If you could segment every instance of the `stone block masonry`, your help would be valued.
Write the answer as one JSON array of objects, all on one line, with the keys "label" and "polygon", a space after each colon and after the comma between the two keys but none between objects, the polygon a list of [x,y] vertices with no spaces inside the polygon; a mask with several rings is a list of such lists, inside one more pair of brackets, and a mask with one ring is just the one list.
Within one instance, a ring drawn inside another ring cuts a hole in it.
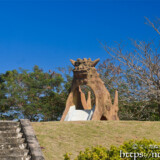
[{"label": "stone block masonry", "polygon": [[29,153],[31,156],[31,160],[44,160],[44,157],[39,144],[34,132],[34,131],[29,120],[27,119],[21,119],[20,122],[23,134],[24,134],[24,137],[28,146],[29,152]]},{"label": "stone block masonry", "polygon": [[35,135],[29,120],[20,120],[19,122],[9,121],[0,121],[0,160],[44,160],[44,157],[41,151],[41,149]]}]

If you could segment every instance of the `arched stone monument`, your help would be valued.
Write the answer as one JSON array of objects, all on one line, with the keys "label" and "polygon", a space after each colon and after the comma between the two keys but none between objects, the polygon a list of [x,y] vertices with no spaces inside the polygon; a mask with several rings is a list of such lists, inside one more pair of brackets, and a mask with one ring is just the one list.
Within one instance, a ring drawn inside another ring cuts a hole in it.
[{"label": "arched stone monument", "polygon": [[84,93],[81,90],[80,85],[86,85],[90,87],[93,91],[95,95],[95,107],[94,112],[91,118],[91,120],[119,120],[118,113],[118,93],[116,90],[115,95],[114,104],[112,104],[112,102],[109,91],[106,88],[103,81],[100,78],[98,73],[97,72],[95,67],[97,63],[98,63],[100,59],[93,61],[91,61],[90,57],[89,59],[83,58],[85,59],[78,59],[76,60],[78,61],[70,60],[73,66],[75,67],[73,71],[74,74],[72,83],[71,90],[66,103],[66,107],[62,116],[61,121],[64,121],[67,114],[71,106],[75,106],[77,110],[78,109],[82,110],[91,109],[90,97],[90,93],[88,93],[88,100],[86,101]]}]

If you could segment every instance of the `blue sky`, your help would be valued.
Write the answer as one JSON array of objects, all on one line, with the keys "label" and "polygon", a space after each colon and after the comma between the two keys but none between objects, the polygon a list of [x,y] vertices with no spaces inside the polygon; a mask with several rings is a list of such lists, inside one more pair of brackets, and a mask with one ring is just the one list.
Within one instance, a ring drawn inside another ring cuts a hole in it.
[{"label": "blue sky", "polygon": [[[160,1],[130,0],[126,1],[110,0],[79,0],[71,1],[67,0],[53,1],[42,1],[34,0],[18,1],[0,0],[0,73],[3,73],[8,70],[18,69],[20,67],[31,70],[35,64],[37,65],[45,71],[54,70],[58,67],[65,67],[71,64],[69,59],[86,58],[84,57],[93,59],[100,58],[101,62],[105,59],[109,57],[104,50],[98,41],[106,42],[110,45],[114,46],[114,41],[118,42],[123,41],[127,44],[130,38],[137,40],[150,40],[156,37],[156,35],[152,28],[144,24],[146,21],[144,15],[153,21],[158,17],[160,17]],[[132,46],[128,45],[129,49]]]}]

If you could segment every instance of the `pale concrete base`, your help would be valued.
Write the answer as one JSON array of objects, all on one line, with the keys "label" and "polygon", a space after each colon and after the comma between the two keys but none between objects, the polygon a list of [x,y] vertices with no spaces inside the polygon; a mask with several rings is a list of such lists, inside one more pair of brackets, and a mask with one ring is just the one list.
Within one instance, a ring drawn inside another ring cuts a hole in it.
[{"label": "pale concrete base", "polygon": [[93,114],[93,110],[76,110],[75,106],[71,106],[68,113],[67,114],[64,120],[65,121],[84,121],[91,120]]}]

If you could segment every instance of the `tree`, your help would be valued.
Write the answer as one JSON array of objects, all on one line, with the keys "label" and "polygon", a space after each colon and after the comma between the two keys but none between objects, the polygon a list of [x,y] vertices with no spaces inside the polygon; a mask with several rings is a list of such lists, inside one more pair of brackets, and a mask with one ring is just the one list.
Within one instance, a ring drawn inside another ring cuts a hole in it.
[{"label": "tree", "polygon": [[9,107],[6,103],[7,97],[6,98],[5,93],[6,87],[5,89],[4,85],[1,85],[5,82],[4,81],[1,75],[0,76],[0,115],[1,119],[7,119],[5,118],[10,119],[13,117],[9,115],[5,115],[4,112],[5,114],[8,110],[9,111],[10,108]]},{"label": "tree", "polygon": [[[120,66],[119,67],[119,73],[115,75],[118,77],[116,78],[112,78],[114,83],[117,78],[118,78],[118,80],[114,86],[121,92],[125,92],[125,94],[121,97],[123,102],[128,102],[127,106],[131,101],[135,106],[135,104],[139,106],[138,110],[141,113],[146,110],[147,106],[158,106],[159,117],[160,115],[160,52],[159,48],[160,44],[159,40],[150,42],[138,41],[133,41],[133,49],[129,51],[128,51],[121,46],[123,45],[118,43],[116,47],[111,47],[106,44],[104,46],[104,44],[100,42],[103,46],[105,50],[112,58],[116,60]],[[157,27],[147,19],[148,23],[155,29],[158,34],[159,37],[160,33]],[[157,111],[156,109],[155,112]]]},{"label": "tree", "polygon": [[[34,72],[29,72],[26,70],[20,69],[20,73],[16,70],[10,71],[5,72],[7,73],[0,75],[3,80],[3,81],[0,86],[2,90],[1,89],[1,93],[4,93],[4,98],[0,100],[1,109],[3,105],[4,106],[9,110],[13,118],[19,118],[20,116],[23,118],[27,118],[31,120],[32,121],[36,121],[46,119],[45,117],[46,115],[44,111],[50,108],[52,108],[51,113],[55,113],[54,110],[58,111],[60,111],[56,108],[60,106],[58,102],[61,102],[60,107],[62,107],[61,100],[63,97],[61,96],[57,98],[62,87],[61,85],[63,81],[63,79],[61,75],[54,72],[45,73],[44,71],[37,66],[34,66],[33,71]],[[62,110],[54,115],[51,115],[55,118],[54,119],[59,118],[55,116],[61,114]],[[54,104],[50,103],[53,99],[55,100]],[[44,106],[49,107],[48,108],[44,108]],[[52,119],[51,117],[48,117],[48,119]],[[47,102],[46,99],[50,99]],[[5,109],[3,112],[6,111]],[[52,105],[54,106],[49,106]]]}]

